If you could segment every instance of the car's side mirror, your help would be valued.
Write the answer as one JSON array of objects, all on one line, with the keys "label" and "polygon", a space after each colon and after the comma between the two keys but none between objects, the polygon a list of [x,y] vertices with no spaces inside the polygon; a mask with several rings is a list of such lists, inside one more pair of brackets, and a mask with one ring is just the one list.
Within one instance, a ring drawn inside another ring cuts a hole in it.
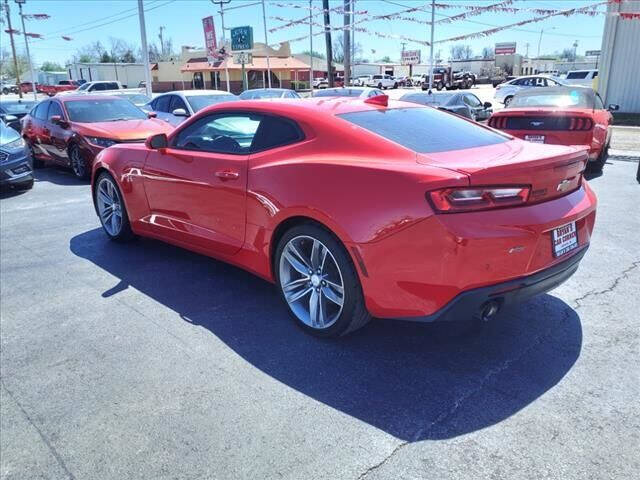
[{"label": "car's side mirror", "polygon": [[62,128],[68,128],[69,124],[59,115],[55,115],[50,118],[51,123],[52,123],[61,127]]},{"label": "car's side mirror", "polygon": [[612,112],[614,111],[618,111],[620,107],[619,106],[618,104],[609,104],[608,109],[608,110]]},{"label": "car's side mirror", "polygon": [[188,117],[189,115],[186,110],[182,108],[180,108],[173,110],[172,113],[175,116]]},{"label": "car's side mirror", "polygon": [[155,118],[157,117],[157,113],[153,111],[151,111],[147,112],[148,119],[149,118]]},{"label": "car's side mirror", "polygon": [[483,105],[485,109],[488,109],[492,107],[492,103],[490,102],[484,102],[484,104]]},{"label": "car's side mirror", "polygon": [[163,149],[168,147],[168,139],[166,134],[162,133],[161,134],[157,134],[147,138],[145,142],[145,146],[149,149],[156,150]]}]

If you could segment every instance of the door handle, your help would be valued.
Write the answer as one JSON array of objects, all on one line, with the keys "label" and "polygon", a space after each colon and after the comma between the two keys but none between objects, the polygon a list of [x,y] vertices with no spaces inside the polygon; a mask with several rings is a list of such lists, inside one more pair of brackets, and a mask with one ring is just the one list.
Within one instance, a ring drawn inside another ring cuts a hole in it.
[{"label": "door handle", "polygon": [[215,173],[216,176],[224,180],[236,179],[239,178],[239,173],[235,171],[227,170],[223,170],[225,171],[219,171]]}]

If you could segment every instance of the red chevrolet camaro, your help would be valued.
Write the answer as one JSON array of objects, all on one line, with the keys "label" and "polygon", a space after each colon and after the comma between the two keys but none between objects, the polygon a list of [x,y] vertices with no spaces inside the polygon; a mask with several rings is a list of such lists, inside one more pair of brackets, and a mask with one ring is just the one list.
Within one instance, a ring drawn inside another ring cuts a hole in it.
[{"label": "red chevrolet camaro", "polygon": [[519,138],[538,143],[562,145],[585,145],[589,147],[589,157],[588,168],[592,171],[601,171],[606,161],[611,134],[611,126],[613,118],[610,112],[618,109],[617,105],[611,104],[606,110],[599,95],[592,88],[572,86],[561,86],[563,87],[529,89],[518,93],[504,110],[494,113],[488,122],[490,126],[504,131]]},{"label": "red chevrolet camaro", "polygon": [[588,156],[586,147],[539,146],[435,109],[402,102],[390,102],[384,95],[363,100],[336,98],[231,102],[204,109],[169,135],[151,136],[145,144],[117,144],[99,154],[94,165],[92,182],[94,205],[108,238],[121,241],[135,235],[151,237],[235,264],[275,283],[294,318],[305,330],[320,336],[342,335],[364,325],[371,316],[426,321],[493,316],[499,309],[556,287],[574,273],[587,249],[595,220],[596,198],[581,174]]}]

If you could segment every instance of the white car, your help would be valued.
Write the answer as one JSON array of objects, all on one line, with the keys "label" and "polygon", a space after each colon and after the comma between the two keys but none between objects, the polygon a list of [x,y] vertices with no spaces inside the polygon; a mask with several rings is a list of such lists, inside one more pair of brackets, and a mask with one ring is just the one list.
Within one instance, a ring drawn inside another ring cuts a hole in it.
[{"label": "white car", "polygon": [[318,89],[323,88],[327,88],[328,86],[328,80],[325,78],[314,78],[312,83],[312,87]]},{"label": "white car", "polygon": [[494,96],[495,100],[507,106],[511,101],[516,93],[525,89],[532,88],[551,87],[564,85],[564,83],[558,79],[542,75],[533,75],[529,76],[522,76],[503,83],[496,86]]},{"label": "white car", "polygon": [[569,71],[566,76],[564,80],[567,85],[578,85],[582,86],[593,87],[593,83],[594,79],[598,76],[598,70],[593,69],[591,70],[579,70]]},{"label": "white car", "polygon": [[367,81],[366,86],[380,89],[397,88],[397,83],[394,78],[390,75],[384,75],[378,74],[380,75],[374,75]]},{"label": "white car", "polygon": [[314,93],[314,97],[340,97],[363,98],[367,98],[385,94],[380,89],[363,87],[338,87],[334,88],[330,88]]},{"label": "white car", "polygon": [[372,78],[372,75],[361,75],[352,80],[352,85],[355,86],[366,86],[368,81]]},{"label": "white car", "polygon": [[230,101],[234,101],[239,100],[237,96],[228,92],[219,90],[186,90],[182,91],[173,91],[159,95],[147,104],[148,109],[156,113],[158,118],[167,122],[174,126],[178,125],[201,109],[214,104]]}]

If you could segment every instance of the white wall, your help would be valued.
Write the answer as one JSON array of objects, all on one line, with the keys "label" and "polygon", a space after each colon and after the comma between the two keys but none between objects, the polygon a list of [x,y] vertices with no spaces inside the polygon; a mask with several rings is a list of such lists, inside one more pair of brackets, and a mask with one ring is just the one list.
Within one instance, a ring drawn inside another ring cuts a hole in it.
[{"label": "white wall", "polygon": [[88,81],[98,81],[102,80],[109,81],[119,81],[123,84],[131,88],[137,87],[140,82],[145,80],[144,69],[144,64],[120,64],[106,63],[102,64],[94,63],[89,63],[85,64],[71,64],[66,67],[71,71],[72,79],[76,80],[82,78]]}]

